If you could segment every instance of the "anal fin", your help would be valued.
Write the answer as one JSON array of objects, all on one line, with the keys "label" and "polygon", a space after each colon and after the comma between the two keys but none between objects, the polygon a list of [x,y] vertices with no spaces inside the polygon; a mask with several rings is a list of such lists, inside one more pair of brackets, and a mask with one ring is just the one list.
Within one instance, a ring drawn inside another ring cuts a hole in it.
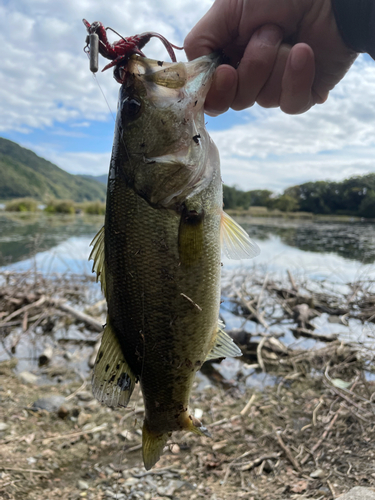
[{"label": "anal fin", "polygon": [[229,357],[237,357],[242,356],[242,352],[239,348],[234,342],[232,338],[224,331],[220,328],[218,328],[215,344],[211,350],[208,354],[205,361],[215,359]]},{"label": "anal fin", "polygon": [[135,377],[125,359],[120,345],[107,317],[107,324],[104,331],[100,348],[98,352],[94,367],[92,379],[92,390],[95,397],[102,403],[110,407],[127,406],[135,385]]}]

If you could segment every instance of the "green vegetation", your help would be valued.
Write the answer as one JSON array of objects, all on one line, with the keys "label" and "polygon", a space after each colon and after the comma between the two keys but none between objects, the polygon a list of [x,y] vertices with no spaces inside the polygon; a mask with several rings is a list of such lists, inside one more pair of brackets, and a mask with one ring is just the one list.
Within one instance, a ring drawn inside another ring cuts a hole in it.
[{"label": "green vegetation", "polygon": [[76,207],[80,209],[85,213],[91,215],[104,215],[105,213],[105,203],[99,202],[101,201],[98,201],[94,202],[87,202],[79,205]]},{"label": "green vegetation", "polygon": [[15,199],[6,203],[5,208],[6,211],[15,212],[36,212],[38,209],[38,201],[32,198],[18,198],[20,199]]},{"label": "green vegetation", "polygon": [[[38,202],[47,202],[46,213],[73,213],[78,210],[88,214],[104,215],[105,211],[104,203],[106,192],[106,175],[96,177],[90,176],[71,175],[45,159],[9,140],[0,137],[0,200],[14,200],[6,204],[6,211],[37,211]],[[253,214],[255,210],[260,216],[273,215],[291,214],[300,215],[316,214],[322,216],[340,215],[375,218],[375,172],[362,176],[355,176],[340,182],[323,181],[309,182],[287,188],[280,196],[269,190],[261,189],[246,191],[224,185],[224,208],[231,211],[246,211]]]},{"label": "green vegetation", "polygon": [[244,192],[233,187],[224,186],[224,205],[226,209],[234,210],[243,209],[251,212],[252,207],[264,207],[268,210],[285,212],[306,213],[325,215],[340,215],[375,218],[375,174],[371,173],[363,176],[355,176],[340,182],[323,181],[309,182],[287,188],[282,195],[277,195],[267,190],[257,190]]},{"label": "green vegetation", "polygon": [[50,200],[46,206],[44,210],[48,213],[53,214],[51,213],[66,214],[74,214],[76,210],[75,211],[75,206],[73,201],[71,200]]},{"label": "green vegetation", "polygon": [[31,151],[22,147],[15,143],[0,137],[0,199],[7,200],[24,197],[32,197],[42,201],[50,197],[58,199],[65,199],[70,198],[77,202],[100,200],[105,201],[106,188],[104,184],[98,182],[94,179],[88,179],[78,175],[71,175],[50,162],[38,156]]}]

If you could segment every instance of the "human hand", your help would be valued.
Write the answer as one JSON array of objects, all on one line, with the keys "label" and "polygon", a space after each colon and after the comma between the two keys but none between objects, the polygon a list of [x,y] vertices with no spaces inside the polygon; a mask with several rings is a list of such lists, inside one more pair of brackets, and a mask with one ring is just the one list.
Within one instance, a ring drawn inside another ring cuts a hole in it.
[{"label": "human hand", "polygon": [[208,114],[217,115],[227,111],[230,107],[237,111],[251,106],[256,102],[264,107],[279,107],[285,112],[291,114],[303,113],[314,105],[325,102],[330,91],[341,80],[356,58],[357,54],[346,47],[339,33],[331,6],[331,0],[216,0],[211,8],[186,37],[184,45],[188,58],[192,59],[219,49],[223,50],[225,55],[229,57],[230,65],[222,65],[217,68],[211,88],[206,98],[205,107]]}]

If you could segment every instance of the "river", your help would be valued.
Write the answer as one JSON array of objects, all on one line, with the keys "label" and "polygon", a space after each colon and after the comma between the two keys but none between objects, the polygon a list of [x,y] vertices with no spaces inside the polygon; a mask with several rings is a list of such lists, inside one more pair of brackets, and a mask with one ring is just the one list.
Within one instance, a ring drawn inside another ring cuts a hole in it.
[{"label": "river", "polygon": [[[316,280],[328,280],[338,283],[344,283],[358,279],[362,276],[375,277],[375,227],[374,223],[319,221],[272,218],[238,217],[237,219],[261,249],[260,256],[248,261],[232,261],[223,257],[223,270],[230,270],[240,267],[262,267],[265,271],[284,275],[288,268],[292,273]],[[42,213],[32,214],[19,214],[2,212],[0,216],[0,269],[24,271],[33,268],[45,274],[56,273],[91,273],[92,263],[88,262],[91,241],[104,222],[102,216],[75,215],[71,216],[46,215]]]}]

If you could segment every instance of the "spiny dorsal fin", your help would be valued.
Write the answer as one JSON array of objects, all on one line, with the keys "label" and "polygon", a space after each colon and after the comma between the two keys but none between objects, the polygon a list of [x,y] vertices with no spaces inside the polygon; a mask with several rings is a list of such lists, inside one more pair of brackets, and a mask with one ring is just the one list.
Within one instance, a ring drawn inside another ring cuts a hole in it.
[{"label": "spiny dorsal fin", "polygon": [[103,226],[96,235],[90,244],[93,248],[90,254],[89,259],[94,261],[92,271],[96,273],[96,281],[100,280],[102,291],[106,297],[106,286],[105,273],[104,250],[104,235],[105,231]]},{"label": "spiny dorsal fin", "polygon": [[[223,358],[228,357],[237,357],[242,356],[242,352],[239,348],[234,342],[230,336],[219,327],[214,347],[212,349],[208,354],[205,361],[213,359]],[[218,324],[221,326],[221,323]]]},{"label": "spiny dorsal fin", "polygon": [[233,220],[229,215],[222,211],[221,226],[221,231],[222,247],[227,257],[231,259],[250,259],[260,254],[260,250],[256,243],[252,241],[246,231]]},{"label": "spiny dorsal fin", "polygon": [[135,385],[135,377],[125,359],[119,342],[108,321],[103,334],[101,345],[96,358],[92,379],[92,391],[95,397],[102,403],[110,407],[127,406]]}]

